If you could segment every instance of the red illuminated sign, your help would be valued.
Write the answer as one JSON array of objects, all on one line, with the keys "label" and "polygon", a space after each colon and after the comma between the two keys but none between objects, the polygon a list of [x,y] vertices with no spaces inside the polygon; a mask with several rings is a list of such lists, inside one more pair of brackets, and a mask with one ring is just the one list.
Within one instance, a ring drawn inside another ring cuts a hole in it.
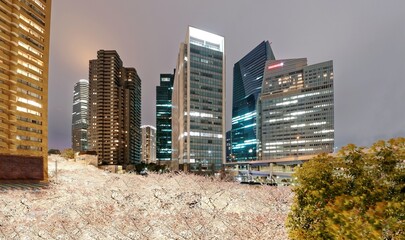
[{"label": "red illuminated sign", "polygon": [[280,67],[281,67],[285,64],[282,62],[280,63],[268,66],[269,71],[271,69],[272,69]]}]

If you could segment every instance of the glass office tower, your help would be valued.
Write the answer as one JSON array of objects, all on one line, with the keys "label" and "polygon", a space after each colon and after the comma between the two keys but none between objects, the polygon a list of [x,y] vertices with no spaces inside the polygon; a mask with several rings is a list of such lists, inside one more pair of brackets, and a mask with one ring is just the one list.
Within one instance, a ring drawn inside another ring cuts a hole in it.
[{"label": "glass office tower", "polygon": [[158,161],[170,161],[172,152],[172,124],[171,120],[172,108],[172,94],[173,88],[174,74],[160,74],[160,86],[156,86],[156,157]]},{"label": "glass office tower", "polygon": [[220,170],[225,159],[225,71],[224,38],[220,36],[195,28],[189,26],[185,41],[181,43],[178,58],[174,83],[173,96],[173,109],[172,116],[173,134],[172,136],[173,144],[172,162],[180,164],[186,170],[211,173]]},{"label": "glass office tower", "polygon": [[299,59],[271,60],[267,62],[259,105],[260,112],[259,116],[260,148],[260,155],[261,159],[266,160],[289,157],[293,158],[304,155],[311,155],[325,152],[332,153],[334,145],[334,104],[333,75],[333,62],[329,61],[308,66],[306,57]]},{"label": "glass office tower", "polygon": [[261,91],[263,77],[263,73],[266,61],[275,59],[273,52],[268,41],[263,41],[238,62],[234,65],[233,74],[233,95],[232,118],[232,155],[231,157],[233,161],[238,161],[257,160],[256,114],[256,105],[258,97]]},{"label": "glass office tower", "polygon": [[88,150],[88,138],[87,134],[88,128],[88,110],[89,88],[89,81],[85,79],[82,79],[74,85],[73,97],[72,120],[72,148],[75,152],[86,151]]}]

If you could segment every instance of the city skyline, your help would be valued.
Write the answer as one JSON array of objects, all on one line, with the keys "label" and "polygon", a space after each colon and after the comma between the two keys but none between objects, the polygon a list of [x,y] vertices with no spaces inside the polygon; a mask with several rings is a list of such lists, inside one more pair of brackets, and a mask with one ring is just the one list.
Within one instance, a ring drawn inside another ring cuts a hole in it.
[{"label": "city skyline", "polygon": [[[226,93],[227,99],[226,130],[231,129],[232,85],[232,66],[258,44],[263,41],[269,41],[277,58],[308,57],[310,64],[328,60],[334,60],[334,71],[337,78],[335,93],[335,144],[339,147],[350,142],[360,145],[368,145],[376,140],[405,135],[404,113],[394,109],[403,109],[403,103],[405,83],[400,71],[404,68],[405,52],[401,44],[405,38],[405,31],[401,25],[404,19],[404,3],[399,1],[390,1],[389,3],[367,2],[367,11],[363,10],[364,5],[360,2],[354,3],[348,1],[336,3],[313,2],[309,4],[298,2],[282,3],[259,1],[254,4],[225,1],[220,3],[209,1],[203,5],[191,1],[184,4],[179,1],[152,1],[144,3],[121,1],[117,5],[110,1],[90,1],[61,1],[53,3],[51,33],[51,45],[49,91],[49,148],[70,148],[70,132],[72,88],[75,82],[87,76],[87,61],[94,58],[97,49],[116,49],[127,64],[136,68],[143,81],[142,90],[142,124],[156,125],[154,107],[150,105],[155,98],[155,87],[159,85],[159,73],[170,72],[175,66],[179,44],[183,40],[184,30],[188,25],[197,27],[225,37],[227,41],[225,48],[227,53],[226,66]],[[160,16],[166,16],[169,9],[176,13],[178,9],[186,10],[163,21]],[[113,20],[98,18],[107,12],[119,16]],[[292,20],[288,20],[282,17],[287,10]],[[223,10],[232,7],[232,12]],[[218,6],[214,8],[209,8],[213,4]]]}]

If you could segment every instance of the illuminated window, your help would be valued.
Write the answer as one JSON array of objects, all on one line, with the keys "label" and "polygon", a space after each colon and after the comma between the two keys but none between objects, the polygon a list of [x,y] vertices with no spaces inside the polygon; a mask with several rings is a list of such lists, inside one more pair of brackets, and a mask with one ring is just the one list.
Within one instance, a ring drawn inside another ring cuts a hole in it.
[{"label": "illuminated window", "polygon": [[21,97],[17,97],[17,101],[24,103],[40,108],[42,108],[42,104],[35,102],[36,101],[26,99]]}]

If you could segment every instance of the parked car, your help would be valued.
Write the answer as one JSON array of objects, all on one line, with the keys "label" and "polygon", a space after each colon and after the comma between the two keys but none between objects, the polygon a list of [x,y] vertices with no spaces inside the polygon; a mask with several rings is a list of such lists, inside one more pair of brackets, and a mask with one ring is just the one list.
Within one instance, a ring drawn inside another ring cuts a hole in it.
[{"label": "parked car", "polygon": [[148,174],[148,172],[146,168],[144,169],[141,171],[140,170],[140,175],[145,176],[149,175]]}]

